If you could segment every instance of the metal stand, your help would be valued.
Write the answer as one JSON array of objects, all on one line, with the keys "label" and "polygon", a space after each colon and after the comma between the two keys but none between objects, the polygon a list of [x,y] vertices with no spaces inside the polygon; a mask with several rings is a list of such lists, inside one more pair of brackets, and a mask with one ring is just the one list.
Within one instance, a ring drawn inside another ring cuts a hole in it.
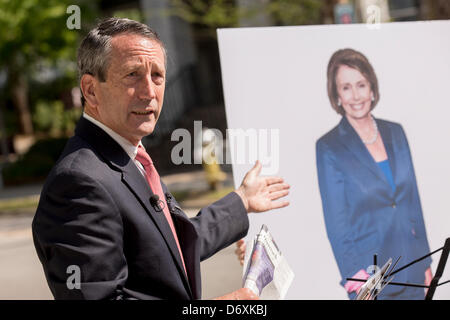
[{"label": "metal stand", "polygon": [[[450,251],[450,238],[447,238],[445,242],[444,246],[424,256],[419,258],[396,270],[391,272],[388,276],[392,276],[397,273],[418,262],[425,259],[430,256],[442,250],[443,251],[440,258],[436,272],[429,286],[421,284],[400,283],[394,282],[387,282],[383,281],[382,284],[403,286],[412,287],[428,288],[425,300],[432,300],[434,294],[437,287],[445,284],[450,282],[449,280],[439,283],[439,281],[443,274]],[[347,278],[348,281],[357,281],[364,282],[367,280],[361,279]],[[377,266],[377,256],[375,253],[374,258],[374,265]],[[378,299],[375,296],[374,300]]]},{"label": "metal stand", "polygon": [[440,283],[438,283],[444,271],[445,266],[449,255],[450,249],[450,238],[447,238],[445,243],[444,246],[439,250],[443,250],[438,265],[436,273],[431,282],[426,296],[424,300],[432,300],[434,294],[437,287],[446,283],[450,282],[450,280],[448,280],[439,284]]},{"label": "metal stand", "polygon": [[[377,261],[377,254],[374,254],[373,260],[374,266],[378,266]],[[374,300],[377,300],[377,289],[375,289],[374,292]],[[376,268],[374,268],[373,274],[377,273],[376,272]]]}]

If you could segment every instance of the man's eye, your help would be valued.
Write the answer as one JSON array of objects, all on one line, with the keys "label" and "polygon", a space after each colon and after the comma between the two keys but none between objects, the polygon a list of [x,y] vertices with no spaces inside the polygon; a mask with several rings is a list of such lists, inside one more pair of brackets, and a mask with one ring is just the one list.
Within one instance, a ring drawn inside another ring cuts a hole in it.
[{"label": "man's eye", "polygon": [[135,72],[132,72],[128,74],[127,73],[127,77],[133,77],[138,75],[137,71],[133,71]]},{"label": "man's eye", "polygon": [[152,77],[155,81],[160,82],[162,82],[164,78],[162,74],[158,73],[154,74],[153,73]]}]

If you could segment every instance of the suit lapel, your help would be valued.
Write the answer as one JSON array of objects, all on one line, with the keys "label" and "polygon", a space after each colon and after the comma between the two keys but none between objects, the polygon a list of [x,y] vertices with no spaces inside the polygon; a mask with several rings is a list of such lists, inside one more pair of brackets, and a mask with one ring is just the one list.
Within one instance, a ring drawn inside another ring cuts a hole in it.
[{"label": "suit lapel", "polygon": [[[377,164],[366,147],[357,133],[354,129],[350,124],[345,116],[343,116],[341,121],[338,125],[341,139],[341,142],[359,161],[361,163],[365,166],[388,186],[390,191],[391,189],[387,179],[385,175],[381,169]],[[386,150],[393,173],[394,173],[392,165],[393,159],[392,145],[390,137],[384,137],[389,134],[383,124],[380,129],[380,121],[377,121],[377,125],[379,128],[379,132],[385,144]],[[385,141],[388,140],[389,144],[387,146]]]},{"label": "suit lapel", "polygon": [[354,129],[350,124],[344,115],[340,123],[339,122],[339,127],[341,142],[345,147],[349,151],[365,166],[371,171],[379,177],[379,169],[369,152],[358,135]]},{"label": "suit lapel", "polygon": [[187,277],[185,273],[179,252],[171,229],[163,212],[157,212],[152,206],[150,202],[150,198],[153,194],[147,182],[134,163],[130,160],[130,164],[125,167],[122,174],[122,180],[133,193],[145,209],[156,225],[161,233],[166,243],[169,248],[173,258],[175,261],[179,272],[183,280],[184,285],[191,296],[192,295]]},{"label": "suit lapel", "polygon": [[198,246],[199,242],[197,241],[198,235],[193,225],[178,205],[176,201],[170,193],[164,183],[162,183],[162,187],[165,194],[169,194],[170,199],[167,200],[167,204],[175,225],[177,231],[178,237],[185,259],[184,258],[187,274],[188,272],[188,280],[193,293],[194,293],[194,299],[201,299],[201,281],[199,264],[196,262],[200,261],[200,251]]},{"label": "suit lapel", "polygon": [[[396,173],[397,171],[396,159],[394,149],[392,132],[390,128],[387,124],[386,122],[378,121],[377,120],[377,125],[385,147],[388,158],[389,164],[392,172],[392,176],[394,180],[394,184],[397,185]],[[396,190],[398,189],[397,187]]]},{"label": "suit lapel", "polygon": [[79,136],[89,143],[104,159],[112,169],[117,171],[122,172],[122,181],[130,190],[135,196],[159,230],[167,245],[176,264],[185,286],[190,295],[192,296],[188,280],[185,273],[176,243],[171,230],[164,213],[157,212],[153,208],[150,202],[150,198],[153,194],[147,182],[134,163],[118,143],[99,127],[82,117],[76,126],[75,134]]}]

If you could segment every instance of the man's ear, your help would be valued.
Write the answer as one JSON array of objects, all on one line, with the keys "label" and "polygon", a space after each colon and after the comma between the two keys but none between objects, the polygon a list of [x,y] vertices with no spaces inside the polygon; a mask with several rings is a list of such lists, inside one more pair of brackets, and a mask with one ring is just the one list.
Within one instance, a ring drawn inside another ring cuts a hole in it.
[{"label": "man's ear", "polygon": [[81,77],[80,82],[80,86],[84,97],[87,103],[91,106],[95,108],[97,107],[99,103],[98,98],[96,94],[98,87],[98,80],[93,76],[89,74],[85,74]]}]

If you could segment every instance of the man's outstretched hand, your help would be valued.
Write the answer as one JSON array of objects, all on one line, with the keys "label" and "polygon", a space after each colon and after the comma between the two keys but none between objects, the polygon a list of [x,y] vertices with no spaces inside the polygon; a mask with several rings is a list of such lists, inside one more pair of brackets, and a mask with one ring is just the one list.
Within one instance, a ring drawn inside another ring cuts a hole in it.
[{"label": "man's outstretched hand", "polygon": [[274,209],[285,207],[289,205],[289,201],[274,201],[288,195],[290,186],[280,177],[265,177],[259,176],[262,166],[259,160],[258,160],[255,165],[245,176],[240,187],[235,192],[241,197],[245,207],[246,207],[248,213],[255,212],[262,212]]}]

